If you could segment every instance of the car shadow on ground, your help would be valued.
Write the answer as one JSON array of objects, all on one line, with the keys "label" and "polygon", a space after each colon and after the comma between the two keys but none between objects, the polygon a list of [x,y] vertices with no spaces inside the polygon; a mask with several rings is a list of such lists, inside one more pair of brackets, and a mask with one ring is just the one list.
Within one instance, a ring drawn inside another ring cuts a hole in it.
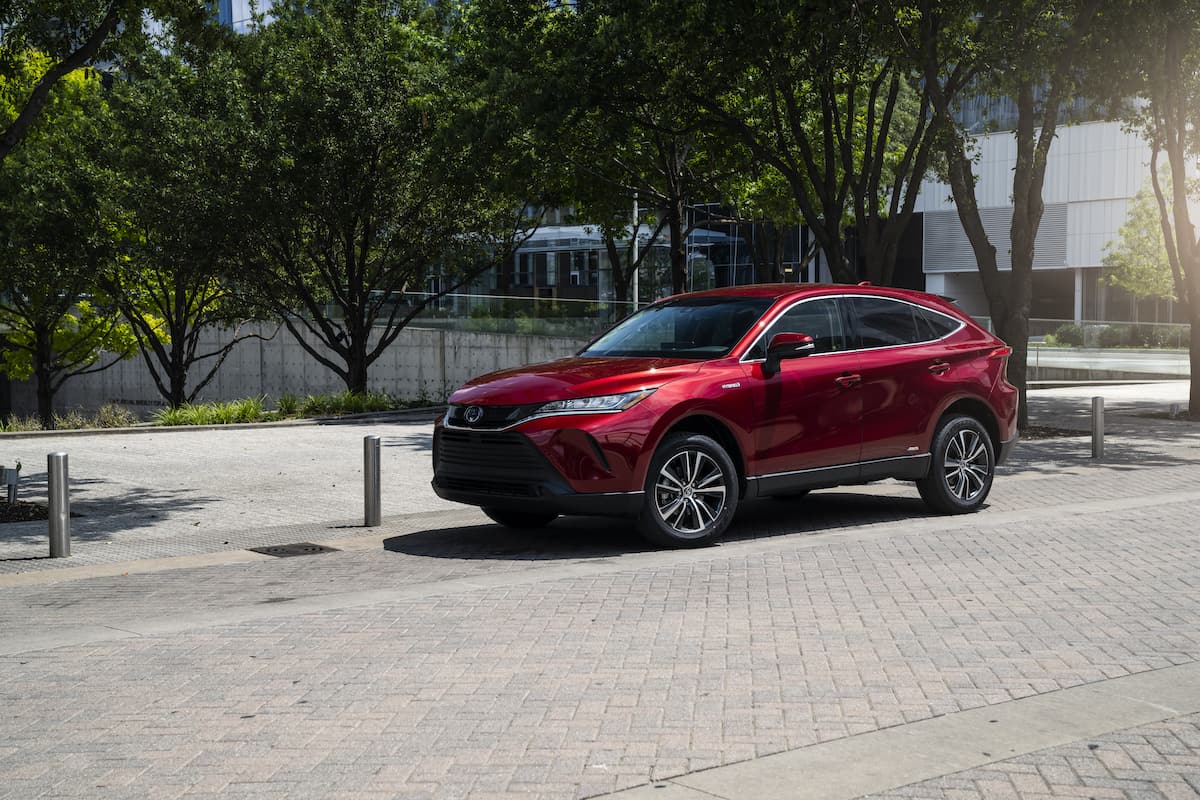
[{"label": "car shadow on ground", "polygon": [[[561,517],[544,528],[529,531],[510,529],[496,524],[426,530],[384,540],[384,549],[391,552],[434,558],[543,561],[589,559],[662,549],[645,541],[636,531],[634,520],[625,518]],[[914,490],[912,496],[863,494],[850,491],[822,491],[801,499],[752,501],[742,504],[733,523],[722,539],[726,543],[798,534],[815,535],[845,528],[931,516]]]}]

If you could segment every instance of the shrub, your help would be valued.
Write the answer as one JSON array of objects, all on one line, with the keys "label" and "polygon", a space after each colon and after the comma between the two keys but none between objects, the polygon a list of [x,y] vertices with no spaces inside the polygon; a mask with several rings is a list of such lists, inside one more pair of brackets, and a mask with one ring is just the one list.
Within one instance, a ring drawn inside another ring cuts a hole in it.
[{"label": "shrub", "polygon": [[331,416],[392,410],[397,407],[396,402],[385,392],[370,391],[365,393],[355,393],[347,390],[339,393],[320,395],[308,395],[300,404],[299,411],[301,416]]},{"label": "shrub", "polygon": [[1084,331],[1082,326],[1069,323],[1058,327],[1052,335],[1054,339],[1058,344],[1066,346],[1083,346],[1084,342]]},{"label": "shrub", "polygon": [[41,431],[43,427],[39,419],[33,416],[24,417],[24,418],[12,414],[7,420],[0,418],[0,432],[18,432]]},{"label": "shrub", "polygon": [[285,393],[277,400],[276,410],[279,415],[283,417],[290,417],[296,415],[299,407],[299,401],[297,397],[290,393]]},{"label": "shrub", "polygon": [[209,402],[198,404],[185,403],[177,408],[162,409],[154,414],[155,423],[161,425],[198,425],[242,423],[258,421],[264,419],[262,396],[223,403]]},{"label": "shrub", "polygon": [[105,403],[97,412],[94,418],[96,426],[102,428],[113,428],[130,427],[138,423],[139,419],[135,414],[125,407],[115,403]]},{"label": "shrub", "polygon": [[1104,326],[1100,329],[1097,342],[1099,347],[1106,348],[1123,347],[1129,345],[1131,340],[1131,330],[1129,326],[1121,326],[1114,325],[1110,326]]},{"label": "shrub", "polygon": [[76,409],[62,414],[55,413],[53,416],[54,427],[58,430],[77,430],[95,427],[94,422],[80,411]]}]

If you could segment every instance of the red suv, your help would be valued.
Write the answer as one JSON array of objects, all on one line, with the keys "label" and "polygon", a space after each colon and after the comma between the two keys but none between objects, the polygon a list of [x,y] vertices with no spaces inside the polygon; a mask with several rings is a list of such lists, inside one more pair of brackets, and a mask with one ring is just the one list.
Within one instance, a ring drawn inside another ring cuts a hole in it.
[{"label": "red suv", "polygon": [[942,298],[923,293],[870,286],[749,285],[676,296],[643,308],[594,340],[575,357],[488,374],[470,381],[451,395],[449,409],[434,431],[434,489],[440,497],[478,506],[495,521],[514,528],[539,528],[562,514],[626,516],[654,543],[694,547],[715,541],[729,525],[740,501],[758,497],[802,495],[812,489],[894,478],[915,481],[923,500],[938,513],[960,513],[978,510],[988,495],[996,468],[1016,441],[1017,392],[1004,375],[1010,349]]}]

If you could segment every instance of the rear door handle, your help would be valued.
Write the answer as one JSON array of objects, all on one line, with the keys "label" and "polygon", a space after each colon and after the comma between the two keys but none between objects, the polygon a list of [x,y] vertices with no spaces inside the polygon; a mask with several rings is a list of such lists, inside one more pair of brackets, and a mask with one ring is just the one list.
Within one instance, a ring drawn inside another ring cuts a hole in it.
[{"label": "rear door handle", "polygon": [[861,376],[857,374],[845,374],[834,379],[835,381],[840,387],[847,389],[855,387],[861,383]]},{"label": "rear door handle", "polygon": [[928,367],[929,372],[935,375],[942,375],[950,369],[950,364],[944,361],[937,361]]}]

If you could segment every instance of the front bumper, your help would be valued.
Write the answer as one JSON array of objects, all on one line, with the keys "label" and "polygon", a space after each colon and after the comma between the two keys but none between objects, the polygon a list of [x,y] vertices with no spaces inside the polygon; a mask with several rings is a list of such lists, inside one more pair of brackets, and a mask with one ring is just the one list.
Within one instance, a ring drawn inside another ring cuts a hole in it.
[{"label": "front bumper", "polygon": [[467,430],[437,426],[434,437],[434,478],[431,484],[434,491],[440,498],[471,505],[509,510],[536,511],[570,515],[632,516],[640,512],[644,493],[640,491],[618,492],[578,492],[525,434],[514,431],[487,431]]}]

